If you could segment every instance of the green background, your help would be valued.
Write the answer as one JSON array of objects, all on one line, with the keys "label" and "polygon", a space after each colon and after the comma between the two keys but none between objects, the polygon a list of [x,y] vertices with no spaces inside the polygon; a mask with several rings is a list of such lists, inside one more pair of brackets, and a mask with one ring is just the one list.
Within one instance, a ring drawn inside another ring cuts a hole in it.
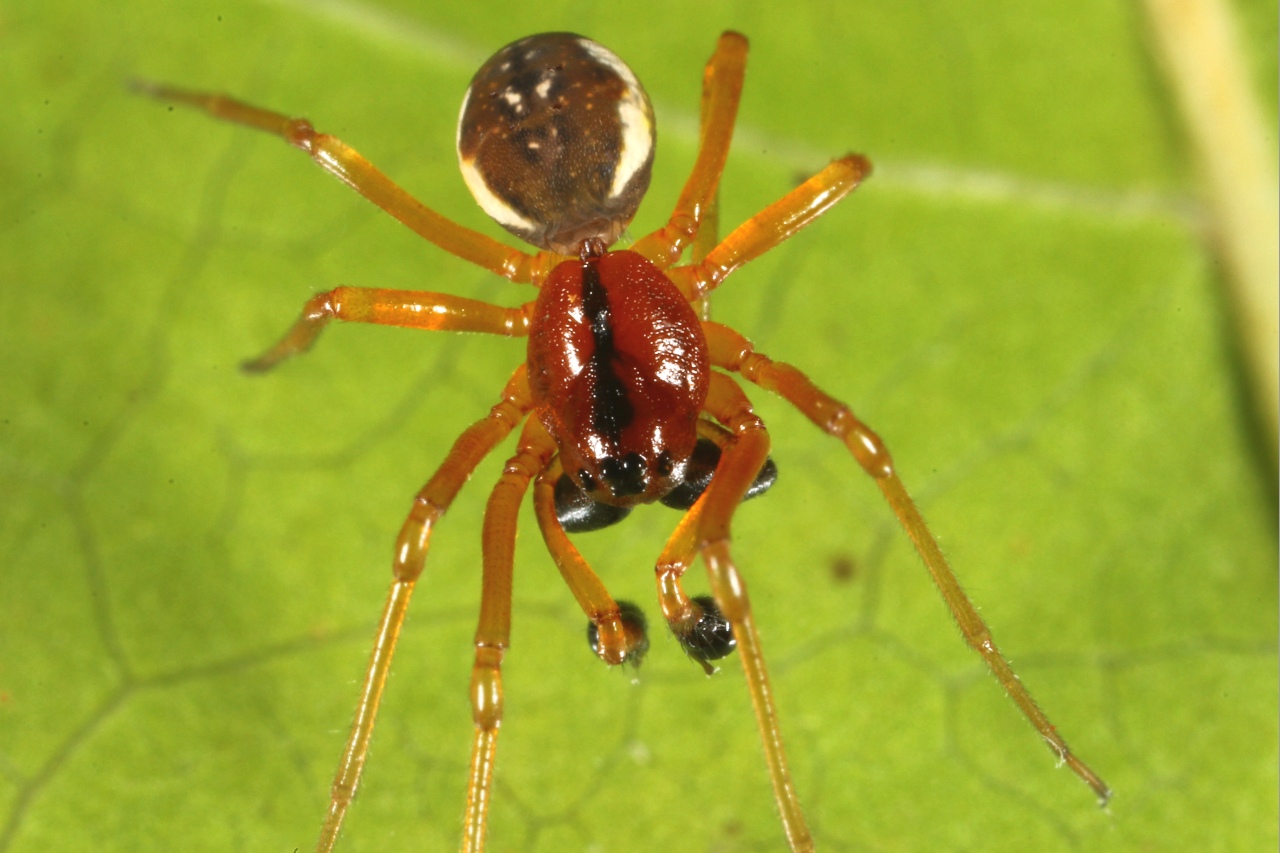
[{"label": "green background", "polygon": [[[839,447],[777,401],[755,394],[774,437],[780,484],[738,516],[735,551],[753,592],[800,792],[822,850],[1274,850],[1277,843],[1276,482],[1249,422],[1214,260],[1201,241],[1193,172],[1135,3],[708,3],[699,4],[508,3],[228,2],[199,4],[55,2],[0,11],[0,644],[0,851],[121,850],[291,851],[312,845],[389,574],[390,547],[410,498],[464,426],[485,412],[522,352],[519,342],[372,328],[331,328],[314,352],[262,378],[235,369],[286,329],[306,296],[339,283],[444,290],[514,305],[531,296],[428,246],[275,140],[125,94],[129,75],[221,90],[307,117],[344,138],[434,208],[494,234],[458,179],[452,146],[457,105],[474,68],[502,43],[535,31],[570,28],[608,44],[631,64],[656,102],[660,144],[653,189],[633,231],[654,228],[671,205],[693,158],[700,70],[722,28],[745,31],[754,44],[737,140],[721,187],[725,226],[739,222],[845,150],[866,151],[878,168],[870,182],[811,229],[736,275],[715,295],[714,312],[854,406],[880,433],[996,637],[1065,737],[1117,792],[1108,812],[1050,754],[963,643],[877,491]],[[639,678],[601,666],[586,649],[584,624],[525,513],[517,558],[515,622],[490,840],[493,851],[778,851],[782,843],[737,662],[709,680],[661,633]],[[343,851],[446,850],[457,844],[471,728],[466,693],[479,584],[479,520],[502,454],[484,464],[439,529],[391,681],[363,788],[342,839]],[[653,606],[651,565],[677,516],[654,507],[580,543],[616,595]],[[1261,99],[1276,103],[1276,6],[1251,2],[1238,8]]]}]

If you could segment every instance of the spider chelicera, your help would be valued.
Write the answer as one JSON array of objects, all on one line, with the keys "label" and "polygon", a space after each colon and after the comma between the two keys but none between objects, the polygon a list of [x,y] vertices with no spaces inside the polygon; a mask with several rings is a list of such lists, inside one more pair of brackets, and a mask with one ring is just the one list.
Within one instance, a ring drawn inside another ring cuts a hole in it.
[{"label": "spider chelicera", "polygon": [[[491,412],[464,431],[414,502],[395,544],[393,577],[316,851],[331,851],[360,779],[394,649],[435,525],[481,460],[523,421],[517,447],[488,501],[483,524],[483,587],[470,691],[475,728],[461,848],[482,850],[503,704],[501,664],[509,640],[513,554],[518,506],[532,482],[537,519],[550,553],[589,621],[590,646],[606,664],[637,663],[648,647],[643,616],[635,605],[614,600],[566,535],[615,524],[636,504],[660,501],[686,512],[656,563],[657,592],[664,619],[689,656],[711,672],[712,662],[737,650],[752,700],[768,771],[788,844],[793,851],[813,850],[814,843],[794,790],[747,588],[730,554],[730,522],[741,500],[767,489],[774,477],[769,435],[734,375],[782,396],[824,431],[842,441],[880,489],[922,558],[965,637],[1054,752],[1106,802],[1107,785],[1069,750],[1002,656],[901,483],[882,440],[843,404],[819,390],[800,370],[757,353],[742,334],[699,315],[704,298],[734,270],[792,236],[853,190],[871,169],[860,154],[840,158],[715,243],[714,209],[743,85],[747,40],[726,31],[704,70],[699,154],[669,222],[624,250],[608,251],[630,222],[649,183],[655,134],[649,98],[632,72],[614,53],[583,37],[564,33],[534,35],[501,48],[475,75],[464,100],[456,139],[465,182],[486,214],[540,251],[529,255],[457,224],[422,205],[341,140],[315,131],[309,122],[215,95],[140,82],[135,89],[279,136],[425,239],[506,279],[538,287],[538,298],[515,309],[424,291],[340,287],[312,298],[284,338],[244,368],[260,373],[309,348],[330,320],[529,337],[526,362],[516,368]],[[688,597],[680,579],[698,554],[708,568],[712,597]],[[691,263],[675,265],[691,248]]]}]

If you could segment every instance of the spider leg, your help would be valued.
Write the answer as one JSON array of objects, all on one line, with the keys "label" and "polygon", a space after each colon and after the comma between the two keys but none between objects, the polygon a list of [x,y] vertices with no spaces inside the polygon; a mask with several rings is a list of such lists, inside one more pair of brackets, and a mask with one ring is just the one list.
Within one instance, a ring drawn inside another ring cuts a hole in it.
[{"label": "spider leg", "polygon": [[[691,260],[696,265],[701,263],[717,244],[719,225],[718,189],[705,207],[702,225],[692,245]],[[709,293],[691,300],[692,305],[700,320],[707,321],[711,319],[711,309]]]},{"label": "spider leg", "polygon": [[740,225],[700,262],[668,270],[668,275],[690,301],[698,300],[714,289],[734,270],[779,245],[820,216],[855,188],[870,171],[871,164],[863,155],[851,154],[831,163],[821,171],[750,219]]},{"label": "spider leg", "polygon": [[526,422],[515,453],[509,460],[487,503],[483,527],[483,583],[479,621],[475,639],[475,659],[471,675],[470,696],[475,728],[465,812],[462,850],[466,853],[478,853],[483,850],[491,792],[498,734],[503,714],[501,663],[510,642],[512,579],[518,510],[532,478],[543,469],[556,450],[553,440],[537,418],[533,417]]},{"label": "spider leg", "polygon": [[610,666],[629,662],[638,664],[648,646],[643,624],[627,604],[616,602],[565,533],[556,511],[554,494],[556,484],[565,471],[557,457],[539,475],[534,488],[534,507],[544,540],[566,584],[594,628],[594,647],[597,655]]},{"label": "spider leg", "polygon": [[[691,247],[690,259],[693,264],[700,264],[719,242],[719,184],[707,199],[703,207],[702,219]],[[712,315],[709,296],[704,296],[693,301],[693,307],[701,320],[710,320]],[[709,118],[708,99],[704,90],[701,121],[705,124]],[[671,263],[675,262],[676,258],[672,258]]]},{"label": "spider leg", "polygon": [[260,356],[244,363],[242,368],[249,372],[263,372],[274,368],[279,362],[310,349],[325,326],[332,320],[388,325],[430,330],[491,333],[511,337],[527,336],[533,302],[514,308],[507,308],[467,298],[430,292],[373,288],[339,287],[313,297],[305,303],[300,317],[279,341]]},{"label": "spider leg", "polygon": [[1090,787],[1104,806],[1110,796],[1110,789],[1099,776],[1075,756],[1031,696],[995,644],[989,629],[960,585],[938,545],[896,473],[890,454],[880,438],[854,415],[847,406],[821,391],[800,370],[755,352],[751,343],[727,326],[704,322],[712,364],[739,373],[750,381],[783,397],[825,432],[843,441],[862,468],[874,479],[920,555],[968,644],[980,655],[1017,706],[1058,757]]},{"label": "spider leg", "polygon": [[425,206],[397,185],[355,150],[336,137],[316,131],[308,120],[256,107],[224,95],[194,91],[143,80],[135,80],[130,83],[132,90],[159,100],[175,102],[200,110],[216,118],[257,129],[279,137],[307,154],[322,168],[342,181],[416,233],[444,250],[515,282],[538,284],[554,266],[557,257],[545,251],[532,255],[511,248],[487,236],[453,222]]},{"label": "spider leg", "polygon": [[637,241],[633,249],[653,261],[659,268],[666,269],[677,261],[688,243],[696,238],[709,206],[713,206],[730,145],[743,84],[748,46],[747,38],[738,33],[727,31],[720,36],[715,51],[705,67],[702,92],[699,149],[695,164],[667,224]]},{"label": "spider leg", "polygon": [[725,449],[708,488],[700,500],[702,520],[698,534],[698,547],[707,568],[715,601],[731,625],[753,705],[773,791],[790,849],[795,853],[814,850],[814,843],[794,789],[784,749],[779,723],[759,637],[752,614],[746,584],[730,556],[729,540],[731,517],[768,457],[770,442],[767,431],[734,379],[723,374],[712,373],[705,410],[732,432],[734,440]]},{"label": "spider leg", "polygon": [[414,588],[423,568],[432,530],[480,461],[523,419],[532,406],[525,366],[516,369],[503,391],[501,401],[457,439],[443,463],[418,494],[397,538],[393,562],[393,580],[378,627],[348,740],[331,789],[330,805],[315,850],[319,853],[329,853],[333,848],[343,820],[355,793],[366,760],[375,720],[396,644]]}]

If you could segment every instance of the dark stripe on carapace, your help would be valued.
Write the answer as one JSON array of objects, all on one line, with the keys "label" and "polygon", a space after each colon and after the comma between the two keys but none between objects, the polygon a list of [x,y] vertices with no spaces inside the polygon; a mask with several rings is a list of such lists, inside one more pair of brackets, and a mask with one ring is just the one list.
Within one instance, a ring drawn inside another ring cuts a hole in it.
[{"label": "dark stripe on carapace", "polygon": [[631,423],[635,415],[634,408],[628,398],[626,389],[615,371],[614,360],[615,356],[612,319],[606,291],[600,280],[596,259],[582,260],[583,306],[593,337],[593,350],[590,360],[590,370],[595,376],[595,392],[591,416],[593,429],[604,436],[616,445],[620,443],[622,430]]}]

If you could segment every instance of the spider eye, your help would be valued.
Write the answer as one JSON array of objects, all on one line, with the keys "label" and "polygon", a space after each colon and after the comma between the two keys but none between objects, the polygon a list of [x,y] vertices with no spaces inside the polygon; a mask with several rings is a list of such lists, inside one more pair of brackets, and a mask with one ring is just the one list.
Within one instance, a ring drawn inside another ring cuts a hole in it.
[{"label": "spider eye", "polygon": [[532,245],[572,256],[586,239],[612,244],[631,220],[649,183],[655,137],[653,112],[647,95],[632,71],[613,52],[579,35],[551,32],[523,39],[503,47],[476,73],[464,99],[458,125],[457,144],[460,167],[469,189],[486,213],[505,228]]},{"label": "spider eye", "polygon": [[647,489],[646,462],[640,454],[632,452],[621,458],[613,457],[604,459],[600,465],[600,477],[611,490],[615,498],[622,498],[641,494]]}]

